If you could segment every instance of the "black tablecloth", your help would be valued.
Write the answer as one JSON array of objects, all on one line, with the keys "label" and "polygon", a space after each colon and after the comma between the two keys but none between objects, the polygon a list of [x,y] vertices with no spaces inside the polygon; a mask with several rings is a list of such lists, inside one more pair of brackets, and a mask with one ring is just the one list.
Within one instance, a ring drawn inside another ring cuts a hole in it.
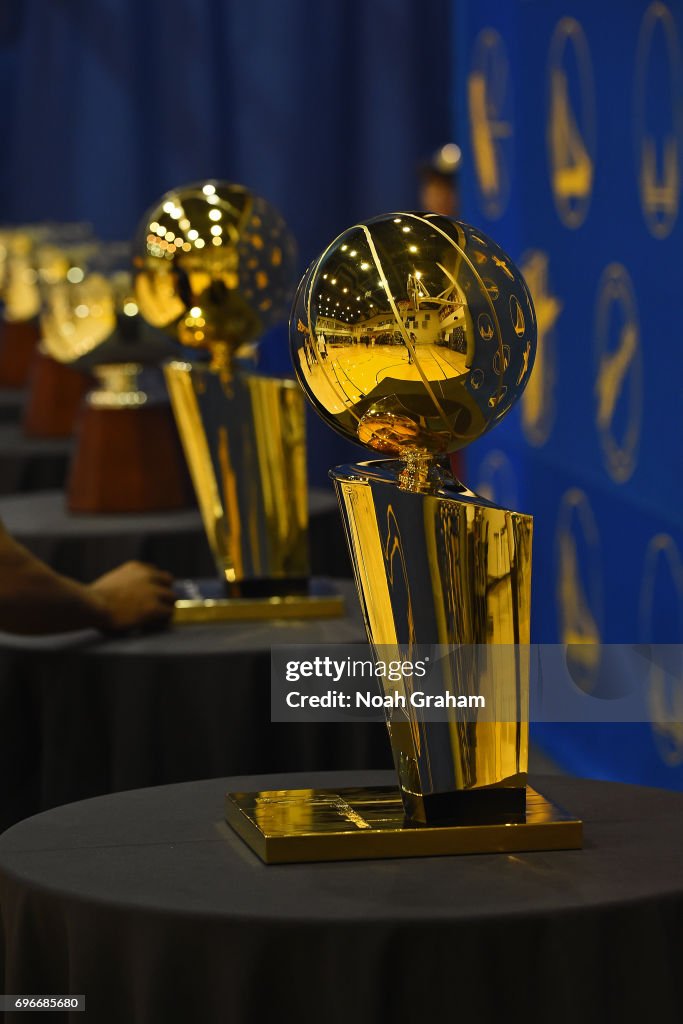
[{"label": "black tablecloth", "polygon": [[73,443],[72,439],[34,439],[25,437],[17,423],[0,423],[0,495],[62,487],[66,478]]},{"label": "black tablecloth", "polygon": [[0,423],[17,423],[21,417],[26,396],[25,390],[5,389],[0,389]]},{"label": "black tablecloth", "polygon": [[345,773],[215,780],[120,794],[53,810],[20,824],[0,838],[0,890],[8,993],[85,994],[87,1020],[103,1024],[212,1024],[272,1021],[335,1024],[393,1022],[562,1022],[680,1021],[683,1002],[683,795],[629,786],[553,777],[534,781],[538,788],[585,819],[586,848],[581,851],[265,867],[220,820],[225,789],[389,783],[390,773]]},{"label": "black tablecloth", "polygon": [[[14,537],[58,571],[81,580],[89,581],[129,559],[147,561],[170,571],[177,577],[208,577],[216,574],[198,509],[141,514],[99,515],[74,515],[68,511],[62,491],[43,491],[29,494],[17,494],[0,499],[0,520]],[[336,498],[331,489],[312,489],[309,499],[311,560],[313,575],[332,576],[351,576],[351,568]]]},{"label": "black tablecloth", "polygon": [[58,571],[77,579],[89,581],[127,560],[137,559],[161,566],[177,576],[210,576],[215,571],[198,510],[194,508],[184,510],[141,514],[95,515],[72,514],[67,510],[64,492],[49,490],[0,498],[0,519],[13,537]]},{"label": "black tablecloth", "polygon": [[0,827],[5,827],[37,811],[70,801],[118,790],[234,773],[350,767],[384,767],[392,763],[385,728],[381,723],[338,724],[270,723],[270,646],[279,643],[364,642],[365,636],[354,586],[348,581],[338,581],[347,601],[348,615],[343,619],[183,626],[155,634],[106,641],[91,632],[26,641],[0,634],[0,776],[4,781],[0,806]]}]

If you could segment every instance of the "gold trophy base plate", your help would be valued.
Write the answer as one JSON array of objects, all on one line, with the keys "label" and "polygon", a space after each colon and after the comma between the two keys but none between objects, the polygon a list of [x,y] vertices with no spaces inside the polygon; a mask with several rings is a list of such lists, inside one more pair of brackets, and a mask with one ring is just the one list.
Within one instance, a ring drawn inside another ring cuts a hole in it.
[{"label": "gold trophy base plate", "polygon": [[346,612],[344,597],[328,582],[322,579],[313,578],[309,583],[308,591],[277,596],[255,596],[234,598],[213,595],[211,591],[217,589],[215,581],[210,582],[207,595],[201,593],[201,580],[191,596],[179,596],[176,601],[173,622],[179,624],[286,619],[313,619],[332,618],[344,616]]},{"label": "gold trophy base plate", "polygon": [[582,822],[574,818],[530,787],[526,788],[526,821],[489,824],[466,824],[424,827],[406,825],[399,788],[389,786],[332,790],[308,789],[227,793],[225,801],[225,818],[229,825],[266,864],[500,853],[578,849],[582,848]]}]

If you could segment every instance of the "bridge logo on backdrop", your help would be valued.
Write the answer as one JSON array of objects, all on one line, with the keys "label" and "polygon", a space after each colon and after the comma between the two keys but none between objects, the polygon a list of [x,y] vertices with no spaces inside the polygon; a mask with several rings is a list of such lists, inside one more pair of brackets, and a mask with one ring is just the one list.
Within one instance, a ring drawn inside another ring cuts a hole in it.
[{"label": "bridge logo on backdrop", "polygon": [[648,230],[656,238],[661,239],[669,235],[678,217],[680,193],[680,149],[683,127],[681,92],[681,54],[676,26],[670,11],[665,4],[656,1],[647,8],[640,27],[636,59],[634,105],[635,153],[640,203]]},{"label": "bridge logo on backdrop", "polygon": [[558,618],[558,630],[560,641],[568,645],[567,657],[574,680],[587,693],[591,693],[596,684],[600,666],[600,648],[603,618],[603,588],[600,540],[594,515],[586,493],[578,488],[571,488],[562,497],[559,508],[556,531],[556,598]]},{"label": "bridge logo on backdrop", "polygon": [[596,148],[596,108],[592,59],[584,31],[576,18],[564,17],[558,22],[550,42],[548,65],[548,94],[546,134],[551,187],[557,213],[563,224],[570,229],[576,229],[584,222],[590,204],[593,186]]},{"label": "bridge logo on backdrop", "polygon": [[[683,561],[678,547],[670,535],[661,532],[652,538],[646,550],[639,608],[639,628],[641,640],[646,643],[664,642],[671,645],[669,657],[677,659],[677,664],[665,666],[651,662],[648,678],[648,694],[653,734],[662,759],[667,765],[674,767],[683,764],[683,690],[681,686],[682,670],[680,641],[683,636]],[[663,606],[671,613],[673,635],[657,636],[656,610]]]},{"label": "bridge logo on backdrop", "polygon": [[638,312],[634,289],[629,273],[622,264],[613,263],[605,267],[598,286],[594,334],[596,359],[595,395],[596,401],[596,424],[600,439],[605,467],[611,478],[619,484],[631,478],[636,465],[641,432],[643,375]]},{"label": "bridge logo on backdrop", "polygon": [[548,255],[541,251],[531,251],[523,255],[520,266],[533,300],[537,323],[537,346],[534,367],[521,400],[521,421],[524,434],[529,443],[538,447],[546,443],[553,427],[555,415],[555,324],[562,310],[562,303],[551,291],[548,272]]},{"label": "bridge logo on backdrop", "polygon": [[511,87],[507,51],[501,35],[493,28],[483,28],[475,40],[471,67],[467,80],[467,92],[473,160],[481,207],[487,218],[494,220],[502,215],[509,199],[512,138],[513,134]]}]

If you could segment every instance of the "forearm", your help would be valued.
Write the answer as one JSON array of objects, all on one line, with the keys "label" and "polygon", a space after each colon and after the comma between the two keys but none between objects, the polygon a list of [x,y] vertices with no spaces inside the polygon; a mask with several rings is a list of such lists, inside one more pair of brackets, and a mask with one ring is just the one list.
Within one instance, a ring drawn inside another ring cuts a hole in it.
[{"label": "forearm", "polygon": [[0,630],[22,634],[54,633],[87,628],[107,628],[107,609],[94,589],[56,573],[11,538],[0,526]]}]

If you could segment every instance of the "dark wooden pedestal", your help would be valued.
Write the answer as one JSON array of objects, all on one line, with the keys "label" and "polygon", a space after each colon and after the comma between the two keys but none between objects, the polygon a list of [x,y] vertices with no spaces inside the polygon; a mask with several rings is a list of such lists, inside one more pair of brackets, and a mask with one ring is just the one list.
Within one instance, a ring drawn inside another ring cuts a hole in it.
[{"label": "dark wooden pedestal", "polygon": [[91,405],[85,402],[78,422],[76,447],[67,484],[67,501],[70,511],[85,513],[115,513],[155,511],[181,508],[194,504],[195,499],[175,423],[169,405],[160,404],[131,408],[104,408]]},{"label": "dark wooden pedestal", "polygon": [[22,423],[23,432],[26,436],[40,438],[69,437],[74,433],[77,417],[84,399],[93,382],[87,374],[60,363],[38,349],[35,353],[31,367],[29,379],[29,388]]},{"label": "dark wooden pedestal", "polygon": [[27,385],[30,369],[39,339],[39,328],[36,320],[11,322],[2,320],[0,324],[0,388],[23,388]]}]

